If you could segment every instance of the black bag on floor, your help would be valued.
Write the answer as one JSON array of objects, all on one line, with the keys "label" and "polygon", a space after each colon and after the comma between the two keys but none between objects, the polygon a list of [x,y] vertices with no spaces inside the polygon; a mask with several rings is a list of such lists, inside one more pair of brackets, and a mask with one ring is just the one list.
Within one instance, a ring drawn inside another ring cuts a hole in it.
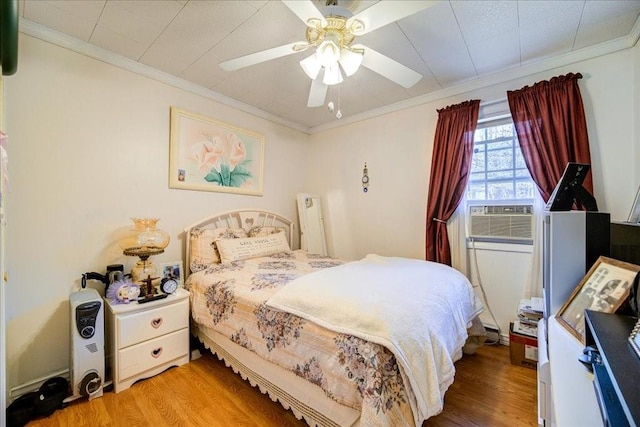
[{"label": "black bag on floor", "polygon": [[68,396],[69,384],[67,380],[61,377],[54,377],[44,382],[37,391],[24,394],[12,402],[6,410],[7,427],[23,427],[30,421],[39,417],[49,417],[55,410],[63,407],[63,400]]},{"label": "black bag on floor", "polygon": [[46,417],[52,414],[55,410],[63,407],[63,401],[68,395],[68,389],[69,385],[67,380],[61,377],[55,377],[48,380],[43,383],[38,392],[34,407],[36,416],[42,416]]},{"label": "black bag on floor", "polygon": [[35,411],[34,407],[38,392],[30,392],[19,397],[11,403],[7,409],[6,413],[7,427],[24,427],[34,416]]}]

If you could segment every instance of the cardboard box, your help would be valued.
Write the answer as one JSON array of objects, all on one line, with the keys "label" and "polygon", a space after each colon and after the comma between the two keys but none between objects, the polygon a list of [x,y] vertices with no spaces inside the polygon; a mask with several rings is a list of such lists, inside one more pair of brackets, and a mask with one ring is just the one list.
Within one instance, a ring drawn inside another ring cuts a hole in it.
[{"label": "cardboard box", "polygon": [[535,338],[513,332],[513,321],[510,324],[509,338],[510,346],[510,355],[511,363],[513,364],[535,369],[537,368],[538,354],[538,340]]}]

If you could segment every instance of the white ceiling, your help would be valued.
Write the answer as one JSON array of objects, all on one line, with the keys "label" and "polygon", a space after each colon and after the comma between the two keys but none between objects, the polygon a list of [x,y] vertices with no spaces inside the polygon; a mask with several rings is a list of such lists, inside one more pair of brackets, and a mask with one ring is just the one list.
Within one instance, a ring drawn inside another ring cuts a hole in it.
[{"label": "white ceiling", "polygon": [[[310,54],[302,52],[232,72],[222,70],[218,65],[221,61],[305,39],[305,24],[280,1],[130,0],[19,0],[20,30],[68,46],[75,45],[79,51],[173,81],[232,105],[308,132],[338,124],[335,116],[324,107],[308,108],[306,104],[311,82],[297,63]],[[428,9],[357,38],[356,43],[363,44],[419,72],[424,77],[408,90],[364,67],[339,85],[330,87],[327,100],[339,101],[344,121],[357,116],[362,117],[417,102],[427,97],[488,80],[508,70],[511,75],[546,69],[633,46],[639,35],[640,0],[508,0],[496,1],[440,1]],[[367,0],[349,0],[338,3],[356,13],[378,2]],[[325,1],[314,0],[320,9]]]}]

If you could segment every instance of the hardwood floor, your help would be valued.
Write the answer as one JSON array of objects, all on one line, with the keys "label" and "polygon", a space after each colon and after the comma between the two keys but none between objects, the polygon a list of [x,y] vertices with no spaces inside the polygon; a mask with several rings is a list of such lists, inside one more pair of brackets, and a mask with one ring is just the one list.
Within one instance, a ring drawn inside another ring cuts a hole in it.
[{"label": "hardwood floor", "polygon": [[[129,389],[120,393],[107,392],[101,397],[91,401],[79,400],[47,417],[29,422],[28,427],[67,426],[79,427],[112,426],[274,426],[307,426],[304,422],[296,419],[291,413],[240,378],[215,357],[204,353],[200,358],[178,368],[171,369],[155,377],[137,383]],[[444,412],[424,423],[423,427],[458,426],[536,426],[536,371],[510,364],[508,346],[484,346],[475,355],[465,356],[456,363],[456,378],[445,397]]]},{"label": "hardwood floor", "polygon": [[499,345],[481,347],[475,355],[465,356],[456,363],[456,374],[454,382],[445,395],[444,409],[442,413],[426,421],[423,425],[428,427],[443,426],[472,426],[511,427],[537,426],[537,379],[536,370],[510,364],[509,347]]}]

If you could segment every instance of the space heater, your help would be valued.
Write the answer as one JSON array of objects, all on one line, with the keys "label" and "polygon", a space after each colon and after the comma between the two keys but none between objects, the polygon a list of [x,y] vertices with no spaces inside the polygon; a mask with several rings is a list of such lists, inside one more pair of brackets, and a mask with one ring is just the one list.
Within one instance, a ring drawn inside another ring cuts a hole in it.
[{"label": "space heater", "polygon": [[87,288],[70,294],[71,326],[71,350],[70,382],[73,395],[64,400],[68,401],[87,396],[89,400],[102,396],[105,371],[104,338],[104,304],[100,295],[95,289]]}]

